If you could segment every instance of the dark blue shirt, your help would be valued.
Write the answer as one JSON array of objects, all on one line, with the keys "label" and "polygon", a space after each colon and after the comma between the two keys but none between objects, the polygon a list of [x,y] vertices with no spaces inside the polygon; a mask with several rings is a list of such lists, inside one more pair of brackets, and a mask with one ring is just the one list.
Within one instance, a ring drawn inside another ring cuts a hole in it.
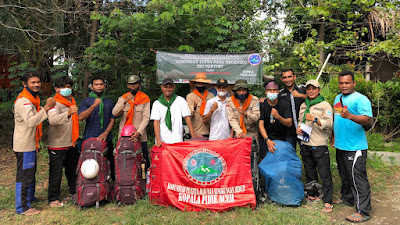
[{"label": "dark blue shirt", "polygon": [[[99,111],[99,106],[96,107],[91,114],[86,120],[86,125],[84,133],[83,140],[94,137],[97,137],[105,131],[110,121],[110,119],[115,118],[112,114],[112,110],[114,107],[114,102],[108,98],[104,98],[103,100],[104,108],[104,116],[103,127],[101,130],[101,126],[100,117],[98,113]],[[86,110],[92,105],[94,104],[95,99],[91,97],[88,97],[82,101],[80,105],[78,114],[79,114]],[[112,141],[113,139],[112,132],[110,132],[107,137],[106,141]]]}]

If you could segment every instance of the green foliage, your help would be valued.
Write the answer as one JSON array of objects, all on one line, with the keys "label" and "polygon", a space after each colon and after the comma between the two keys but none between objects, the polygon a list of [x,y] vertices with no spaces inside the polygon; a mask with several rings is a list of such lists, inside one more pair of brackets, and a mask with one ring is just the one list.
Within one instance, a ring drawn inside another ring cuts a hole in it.
[{"label": "green foliage", "polygon": [[58,78],[64,76],[70,76],[70,77],[74,82],[74,84],[72,88],[76,96],[80,96],[83,91],[83,86],[82,88],[83,80],[82,72],[83,70],[83,65],[79,63],[74,60],[69,60],[71,61],[66,61],[64,62],[60,65],[56,65],[50,70],[52,75],[51,74],[51,78],[53,81]]},{"label": "green foliage", "polygon": [[93,47],[86,49],[86,55],[91,58],[89,67],[98,73],[106,75],[111,83],[117,86],[125,86],[125,79],[131,73],[139,75],[150,88],[157,88],[149,84],[155,84],[155,55],[153,50],[199,52],[238,52],[261,51],[263,42],[263,29],[266,21],[255,19],[260,8],[259,3],[253,1],[221,0],[202,1],[198,0],[183,0],[175,1],[153,0],[146,7],[145,13],[138,12],[133,14],[128,14],[118,9],[113,10],[109,15],[93,15],[91,19],[98,19],[100,23],[98,40]]},{"label": "green foliage", "polygon": [[[271,71],[278,72],[283,68],[292,68],[297,72],[317,72],[327,54],[332,53],[330,62],[335,65],[328,64],[325,68],[325,72],[340,72],[343,65],[350,65],[355,70],[365,70],[366,61],[371,61],[384,54],[394,58],[400,56],[400,24],[399,15],[400,2],[389,0],[378,1],[374,0],[353,1],[349,0],[329,0],[325,1],[315,0],[298,1],[294,0],[286,0],[281,2],[277,1],[269,1],[269,9],[282,11],[285,15],[285,33],[279,32],[270,32],[267,36],[267,46],[268,56],[264,63],[264,73],[271,76]],[[393,63],[399,65],[396,60],[392,60]]]},{"label": "green foliage", "polygon": [[10,64],[12,65],[11,66],[8,70],[10,73],[8,77],[10,79],[14,79],[11,81],[11,85],[17,87],[20,85],[20,79],[26,72],[31,71],[37,71],[37,69],[31,66],[32,65],[28,62],[24,62],[19,64],[15,62],[14,62]]},{"label": "green foliage", "polygon": [[384,135],[377,133],[371,133],[367,135],[368,145],[369,150],[374,151],[382,151],[395,152],[399,152],[400,154],[400,142],[398,141],[393,140],[393,141],[389,143],[384,140]]},{"label": "green foliage", "polygon": [[377,116],[377,119],[380,125],[385,127],[385,133],[389,133],[388,132],[392,126],[392,128],[400,124],[400,80],[395,78],[391,80],[386,82],[380,82],[378,81],[371,91],[369,96],[372,102],[375,111],[374,115]]}]

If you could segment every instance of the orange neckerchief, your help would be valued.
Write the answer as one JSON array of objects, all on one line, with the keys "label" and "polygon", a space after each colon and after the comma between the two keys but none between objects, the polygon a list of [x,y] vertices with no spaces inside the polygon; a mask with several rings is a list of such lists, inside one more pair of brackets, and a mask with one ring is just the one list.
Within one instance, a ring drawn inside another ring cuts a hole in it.
[{"label": "orange neckerchief", "polygon": [[[38,113],[40,110],[40,100],[39,96],[34,97],[25,87],[22,92],[18,95],[16,99],[18,99],[24,97],[31,101],[34,106],[36,107]],[[42,123],[40,123],[40,124],[36,126],[36,135],[35,139],[36,143],[36,150],[40,149],[39,148],[39,141],[41,138],[43,133],[42,132]],[[14,105],[16,101],[15,99],[14,103]]]},{"label": "orange neckerchief", "polygon": [[[79,138],[79,122],[77,113],[75,113],[71,116],[72,124],[72,144],[74,148],[76,140]],[[73,106],[71,105],[76,105],[75,99],[71,96],[71,102],[66,99],[65,97],[58,93],[56,93],[54,97],[55,101],[56,101],[68,107]]]},{"label": "orange neckerchief", "polygon": [[207,100],[206,102],[206,99],[207,95],[208,97],[208,92],[209,91],[205,90],[204,95],[201,95],[201,94],[196,88],[193,92],[194,94],[198,96],[202,99],[202,103],[200,109],[200,115],[203,116],[205,109]]},{"label": "orange neckerchief", "polygon": [[[252,99],[252,95],[250,94],[249,94],[242,107],[244,111],[246,111],[250,104]],[[247,134],[247,130],[245,126],[244,119],[244,115],[241,114],[240,121],[240,127],[245,134]],[[231,97],[232,101],[236,107],[237,108],[241,107],[240,106],[240,103],[238,99],[235,97],[233,96]]]},{"label": "orange neckerchief", "polygon": [[[140,91],[138,91],[135,96],[134,100],[129,100],[128,102],[130,105],[131,106],[127,114],[125,125],[132,124],[133,124],[134,109],[135,105],[137,105],[144,104],[150,102],[150,100],[148,96],[144,93]],[[121,96],[124,98],[126,98],[129,92],[128,92]]]}]

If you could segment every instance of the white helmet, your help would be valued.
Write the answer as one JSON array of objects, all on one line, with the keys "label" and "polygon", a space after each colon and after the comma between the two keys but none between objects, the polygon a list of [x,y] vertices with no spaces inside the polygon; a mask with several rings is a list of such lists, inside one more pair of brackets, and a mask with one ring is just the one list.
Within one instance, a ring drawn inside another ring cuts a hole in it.
[{"label": "white helmet", "polygon": [[94,159],[87,159],[82,163],[81,168],[81,174],[87,179],[92,179],[96,177],[99,171],[99,166],[98,162]]}]

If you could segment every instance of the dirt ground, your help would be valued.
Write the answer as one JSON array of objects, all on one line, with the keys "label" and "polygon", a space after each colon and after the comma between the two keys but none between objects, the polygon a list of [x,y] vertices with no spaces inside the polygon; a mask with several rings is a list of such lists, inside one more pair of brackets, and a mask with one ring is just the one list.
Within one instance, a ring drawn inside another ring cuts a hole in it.
[{"label": "dirt ground", "polygon": [[[392,190],[388,190],[384,193],[376,194],[372,193],[372,199],[371,204],[372,208],[370,214],[372,219],[362,224],[369,225],[391,225],[400,224],[400,191],[399,178],[398,175],[396,179],[397,184]],[[352,214],[354,212],[354,208],[345,206],[335,207],[331,217],[332,221],[342,224],[352,224],[346,221],[345,222],[345,217]]]},{"label": "dirt ground", "polygon": [[[383,190],[378,193],[372,193],[372,202],[371,219],[363,224],[368,225],[391,225],[400,224],[400,173],[397,172],[394,176],[392,185],[388,186]],[[0,186],[9,188],[13,188],[15,184],[15,176],[16,164],[15,155],[12,150],[0,149],[0,170],[2,174],[0,177]],[[340,206],[334,205],[334,211],[328,216],[331,218],[332,224],[352,224],[345,220],[345,217],[353,213],[354,212],[354,208],[341,205]],[[38,162],[43,166],[41,171],[37,173],[47,173],[48,169],[45,162]],[[47,182],[42,182],[42,185],[35,188],[39,189],[47,188]],[[321,204],[319,203],[309,203],[304,206],[305,207],[315,208],[311,204]]]}]

